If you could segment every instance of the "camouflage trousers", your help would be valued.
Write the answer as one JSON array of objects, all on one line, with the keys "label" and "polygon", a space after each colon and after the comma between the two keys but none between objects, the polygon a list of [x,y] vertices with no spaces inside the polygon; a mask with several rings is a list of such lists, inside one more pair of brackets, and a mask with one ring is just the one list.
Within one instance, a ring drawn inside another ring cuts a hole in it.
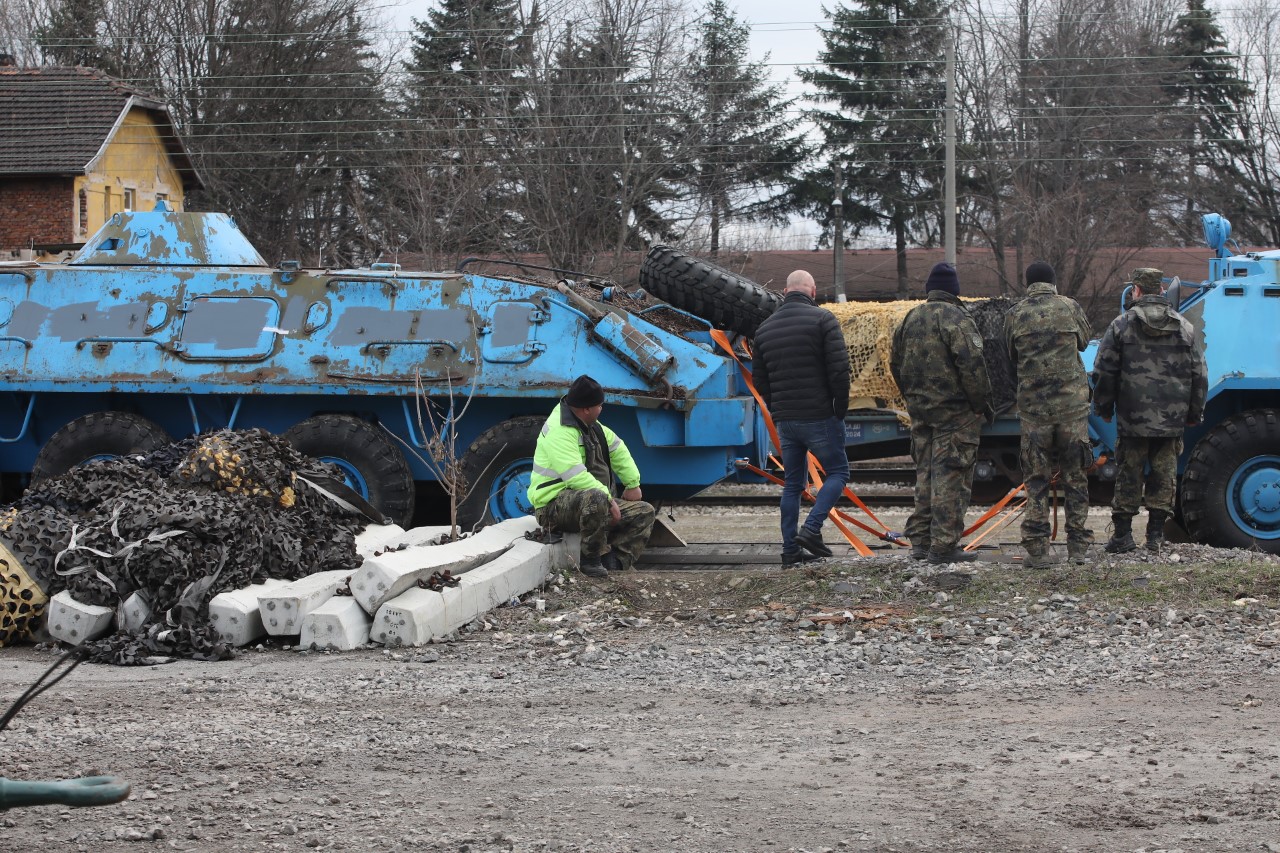
[{"label": "camouflage trousers", "polygon": [[[1148,509],[1172,514],[1176,485],[1177,464],[1183,445],[1181,436],[1167,437],[1144,437],[1119,435],[1117,439],[1117,459],[1118,469],[1112,506],[1114,514],[1136,515],[1145,493],[1145,505]],[[1144,474],[1149,465],[1149,473]]]},{"label": "camouflage trousers", "polygon": [[914,548],[921,548],[942,554],[955,548],[963,534],[965,517],[971,494],[973,472],[982,423],[981,415],[970,415],[945,424],[931,425],[913,423],[911,431],[911,454],[916,468],[915,501],[914,510],[907,521],[904,533]]},{"label": "camouflage trousers", "polygon": [[597,557],[612,550],[620,560],[623,569],[629,570],[634,568],[648,541],[654,522],[656,511],[648,502],[617,499],[622,521],[616,526],[610,528],[609,495],[597,489],[576,490],[566,488],[550,503],[534,512],[538,523],[549,532],[578,532],[582,533],[581,552],[583,556]]},{"label": "camouflage trousers", "polygon": [[1092,447],[1088,435],[1086,418],[1061,423],[1022,420],[1021,461],[1028,499],[1021,528],[1023,546],[1031,553],[1041,553],[1046,549],[1052,528],[1050,522],[1051,484],[1056,473],[1065,506],[1068,545],[1087,545],[1093,541],[1087,525],[1089,504],[1087,472],[1093,461]]}]

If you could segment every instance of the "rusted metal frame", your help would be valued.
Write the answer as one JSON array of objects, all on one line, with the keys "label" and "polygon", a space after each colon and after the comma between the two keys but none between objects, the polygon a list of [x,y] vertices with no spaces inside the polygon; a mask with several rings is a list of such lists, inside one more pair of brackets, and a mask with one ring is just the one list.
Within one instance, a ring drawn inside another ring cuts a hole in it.
[{"label": "rusted metal frame", "polygon": [[25,278],[29,284],[34,283],[36,276],[34,270],[18,268],[0,268],[0,275],[19,275]]},{"label": "rusted metal frame", "polygon": [[380,340],[368,342],[362,346],[360,351],[365,354],[371,354],[371,349],[377,347],[388,347],[396,345],[448,346],[456,355],[460,350],[460,346],[450,341],[434,339],[430,340],[421,340],[403,339],[401,340]]}]

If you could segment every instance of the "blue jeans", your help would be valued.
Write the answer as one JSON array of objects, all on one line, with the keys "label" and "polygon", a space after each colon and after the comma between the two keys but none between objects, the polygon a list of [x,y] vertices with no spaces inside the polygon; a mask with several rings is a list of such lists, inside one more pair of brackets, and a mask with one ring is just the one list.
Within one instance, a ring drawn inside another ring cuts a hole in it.
[{"label": "blue jeans", "polygon": [[808,452],[815,456],[825,474],[823,485],[815,497],[816,501],[803,525],[813,533],[820,533],[823,523],[843,492],[849,474],[843,422],[834,417],[815,421],[781,421],[776,423],[785,477],[780,506],[783,553],[794,553],[799,547],[795,541],[800,510],[801,495],[808,481]]}]

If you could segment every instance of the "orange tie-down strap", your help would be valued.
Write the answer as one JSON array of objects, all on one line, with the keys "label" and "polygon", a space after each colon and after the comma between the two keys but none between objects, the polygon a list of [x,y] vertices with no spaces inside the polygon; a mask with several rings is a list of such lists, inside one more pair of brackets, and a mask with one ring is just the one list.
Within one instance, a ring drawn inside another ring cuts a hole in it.
[{"label": "orange tie-down strap", "polygon": [[980,529],[989,521],[1006,507],[1012,499],[1025,490],[1025,483],[1013,488],[1001,499],[976,520],[970,527],[963,531],[962,536],[968,536]]},{"label": "orange tie-down strap", "polygon": [[[840,522],[847,522],[888,543],[898,545],[904,544],[890,531],[879,531],[852,516],[834,508],[829,515],[835,525],[850,541],[851,546],[863,556],[872,556],[870,549],[854,534]],[[784,480],[767,471],[748,463],[743,468],[778,485],[784,485]],[[813,491],[806,489],[802,491],[802,498],[812,503],[816,500]]]},{"label": "orange tie-down strap", "polygon": [[[883,524],[847,486],[843,493],[879,525],[885,532],[877,531],[833,508],[829,515],[833,523],[841,532],[856,551],[864,556],[872,556],[871,550],[840,520],[848,521],[886,541],[896,544],[902,544]],[[774,448],[780,454],[780,442],[774,422],[765,402],[755,386],[751,372],[739,358],[726,334],[721,330],[710,330],[710,336],[736,363],[746,385],[760,408]],[[746,465],[747,469],[777,483],[783,482],[753,465]],[[810,471],[814,473],[815,458],[809,453]],[[808,500],[813,501],[813,496],[807,489],[804,494]]]},{"label": "orange tie-down strap", "polygon": [[780,443],[775,426],[766,404],[754,385],[752,374],[739,358],[727,336],[723,331],[714,329],[709,332],[712,338],[733,360],[737,365],[750,392],[759,405],[774,448],[780,454]]}]

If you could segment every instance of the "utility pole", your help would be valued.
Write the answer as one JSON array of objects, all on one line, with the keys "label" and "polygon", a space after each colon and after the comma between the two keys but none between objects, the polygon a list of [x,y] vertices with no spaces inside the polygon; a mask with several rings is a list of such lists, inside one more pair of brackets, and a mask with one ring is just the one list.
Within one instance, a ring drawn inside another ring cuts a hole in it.
[{"label": "utility pole", "polygon": [[833,234],[833,287],[835,294],[835,301],[839,303],[845,303],[847,299],[844,282],[843,251],[843,206],[842,197],[843,193],[841,164],[837,161],[834,165],[834,197],[832,202]]},{"label": "utility pole", "polygon": [[946,77],[945,133],[944,247],[945,261],[955,266],[956,260],[956,167],[955,156],[956,134],[955,51],[954,38],[949,25],[945,47]]}]

